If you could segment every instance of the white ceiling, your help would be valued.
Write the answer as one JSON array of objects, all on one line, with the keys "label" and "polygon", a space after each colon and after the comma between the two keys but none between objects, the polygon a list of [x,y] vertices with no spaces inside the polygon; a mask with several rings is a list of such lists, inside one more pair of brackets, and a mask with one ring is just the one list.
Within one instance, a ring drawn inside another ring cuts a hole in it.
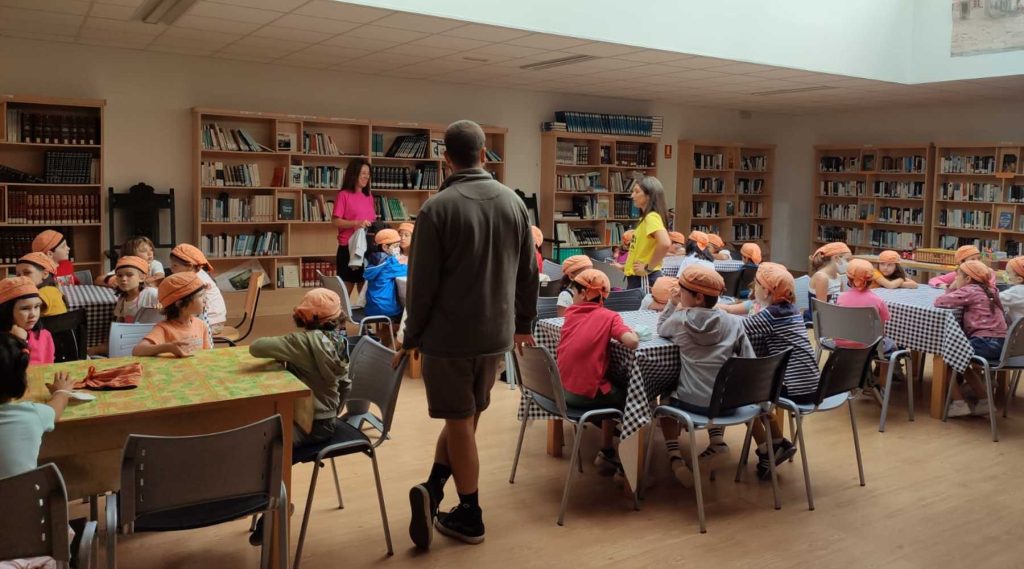
[{"label": "white ceiling", "polygon": [[[358,73],[551,92],[575,93],[699,106],[792,113],[807,113],[895,105],[942,104],[1024,98],[1024,76],[910,85],[825,74],[611,44],[380,9],[327,0],[200,0],[171,26],[141,23],[135,13],[144,0],[0,0],[0,36],[95,45],[330,70],[342,73]],[[574,55],[592,55],[599,59],[543,70],[523,70],[520,66]],[[825,90],[764,95],[759,93],[830,86]]]}]

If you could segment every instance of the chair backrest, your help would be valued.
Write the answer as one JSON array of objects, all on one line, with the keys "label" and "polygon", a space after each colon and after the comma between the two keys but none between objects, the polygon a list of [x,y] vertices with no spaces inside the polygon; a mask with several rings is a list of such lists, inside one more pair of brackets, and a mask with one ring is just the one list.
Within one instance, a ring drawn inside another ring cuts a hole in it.
[{"label": "chair backrest", "polygon": [[549,351],[543,346],[528,346],[523,348],[523,353],[513,350],[516,372],[522,390],[541,396],[555,403],[556,407],[563,418],[567,416],[567,408],[562,387],[560,376],[555,359]]},{"label": "chair backrest", "polygon": [[[742,269],[742,274],[736,291],[738,296],[743,290],[748,290],[756,278],[757,267],[747,267]],[[805,298],[806,300],[806,293]]]},{"label": "chair backrest", "polygon": [[625,275],[622,270],[607,263],[595,260],[593,263],[594,268],[604,273],[609,279],[612,289],[625,289],[627,285],[627,280]]},{"label": "chair backrest", "polygon": [[796,298],[796,306],[803,312],[810,310],[809,302],[808,298],[810,277],[807,274],[794,279],[794,295]]},{"label": "chair backrest", "polygon": [[543,283],[539,288],[539,297],[557,297],[561,290],[561,280],[554,280],[547,283]]},{"label": "chair backrest", "polygon": [[1018,318],[1010,324],[1002,352],[1000,362],[1001,366],[1014,367],[1024,367],[1024,318]]},{"label": "chair backrest", "polygon": [[93,276],[91,271],[86,269],[81,270],[74,271],[74,275],[82,285],[93,285]]},{"label": "chair backrest", "polygon": [[108,358],[130,356],[134,347],[140,343],[144,336],[148,334],[156,324],[150,323],[119,323],[115,322],[111,323],[108,341]]},{"label": "chair backrest", "polygon": [[618,291],[612,291],[604,303],[605,307],[616,312],[639,311],[644,295],[643,289],[637,289]]},{"label": "chair backrest", "polygon": [[719,275],[722,276],[725,285],[724,290],[724,295],[733,297],[737,297],[738,295],[739,286],[743,272],[739,269],[734,271],[718,271]]},{"label": "chair backrest", "polygon": [[341,299],[343,313],[352,321],[352,309],[349,294],[344,282],[340,276],[334,275],[330,276],[322,274],[318,269],[317,275],[321,283],[321,286],[338,294]]},{"label": "chair backrest", "polygon": [[266,275],[263,271],[251,274],[246,294],[243,317],[240,324],[247,322],[247,330],[238,339],[242,340],[252,332],[257,311],[262,288]]},{"label": "chair backrest", "polygon": [[862,388],[870,372],[870,365],[881,341],[880,337],[862,347],[851,348],[847,347],[838,347],[830,353],[822,372],[818,388],[815,397],[815,405],[819,404],[824,400],[835,395],[848,392],[856,388]]},{"label": "chair backrest", "polygon": [[68,513],[66,487],[58,468],[53,464],[47,464],[27,472],[0,480],[0,496],[4,496],[4,508],[7,513],[0,517],[0,556],[2,560],[49,556],[66,567],[70,560],[70,543],[68,533]]},{"label": "chair backrest", "polygon": [[844,307],[812,299],[813,311],[813,320],[815,335],[819,342],[824,338],[846,340],[865,345],[872,344],[878,338],[884,335],[884,325],[877,310],[872,307]]},{"label": "chair backrest", "polygon": [[586,250],[586,256],[590,257],[592,260],[604,262],[608,260],[613,258],[612,248],[608,247],[609,248],[590,249]]},{"label": "chair backrest", "polygon": [[558,316],[557,311],[557,297],[541,297],[537,299],[537,320],[541,319],[554,318]]},{"label": "chair backrest", "polygon": [[541,272],[549,276],[552,281],[560,281],[563,275],[562,268],[560,264],[551,261],[547,259],[544,259],[542,269],[541,267]]},{"label": "chair backrest", "polygon": [[380,436],[375,442],[375,447],[387,438],[392,423],[399,392],[407,362],[407,357],[403,358],[397,369],[392,369],[392,361],[396,353],[375,340],[363,335],[351,352],[348,372],[352,383],[351,390],[348,395],[348,400],[362,400],[375,404],[381,411],[383,422],[383,429]]},{"label": "chair backrest", "polygon": [[[275,415],[255,423],[232,430],[195,436],[169,437],[130,434],[125,442],[121,468],[121,498],[118,503],[121,524],[130,524],[145,514],[187,507],[194,507],[234,498],[258,497],[266,499],[273,506],[280,494],[282,478],[282,461],[283,427],[280,415]],[[187,527],[189,520],[182,519],[183,527]]]},{"label": "chair backrest", "polygon": [[40,320],[40,326],[50,332],[53,337],[55,352],[55,363],[87,359],[87,316],[84,308],[69,311],[63,314],[43,317]]},{"label": "chair backrest", "polygon": [[709,416],[714,417],[725,411],[746,405],[768,402],[774,404],[778,399],[781,389],[784,372],[792,349],[787,349],[776,354],[760,358],[750,358],[732,357],[726,361],[717,374],[709,405]]}]

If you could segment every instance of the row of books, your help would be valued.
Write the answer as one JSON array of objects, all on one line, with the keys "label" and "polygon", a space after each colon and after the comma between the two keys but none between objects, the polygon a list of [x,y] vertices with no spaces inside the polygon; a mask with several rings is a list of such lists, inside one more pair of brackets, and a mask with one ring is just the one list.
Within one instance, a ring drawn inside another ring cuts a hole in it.
[{"label": "row of books", "polygon": [[[403,135],[396,136],[388,150],[383,156],[387,157],[406,158],[416,159],[421,158],[428,158],[431,153],[431,142],[428,135]],[[434,156],[436,159],[440,156]]]},{"label": "row of books", "polygon": [[487,162],[502,162],[503,159],[501,155],[495,151],[489,148],[485,148],[486,158]]},{"label": "row of books", "polygon": [[765,180],[760,178],[753,179],[743,178],[736,178],[736,191],[740,194],[763,194],[764,192]]},{"label": "row of books", "polygon": [[720,194],[724,192],[725,186],[725,180],[722,178],[700,177],[695,177],[693,180],[693,193],[714,194]]},{"label": "row of books", "polygon": [[922,247],[922,233],[901,232],[888,230],[875,229],[871,231],[870,245],[878,247],[882,247],[894,249],[913,249]]},{"label": "row of books", "polygon": [[953,250],[965,245],[972,245],[983,251],[988,250],[996,251],[999,250],[999,239],[982,239],[971,237],[955,235],[939,234],[936,247]]},{"label": "row of books", "polygon": [[826,155],[819,158],[819,171],[824,172],[854,172],[859,171],[859,157],[855,156],[836,156]]},{"label": "row of books", "polygon": [[255,163],[227,165],[219,161],[202,161],[201,166],[201,178],[203,186],[214,187],[224,186],[229,187],[258,187],[262,186],[260,178],[259,167]]},{"label": "row of books", "polygon": [[306,287],[319,287],[321,285],[318,273],[328,276],[336,276],[337,272],[335,262],[326,260],[307,260],[303,259],[300,263],[301,286]]},{"label": "row of books", "polygon": [[[302,166],[302,181],[301,186],[307,188],[336,189],[340,190],[346,169],[335,166]],[[275,181],[277,181],[277,175],[275,171]]]},{"label": "row of books", "polygon": [[631,198],[620,196],[614,196],[614,216],[617,218],[628,218],[635,219],[640,217],[641,211],[640,209],[636,207]]},{"label": "row of books", "polygon": [[881,223],[903,224],[910,225],[924,225],[924,208],[912,208],[906,207],[902,208],[885,206],[878,209],[878,214],[877,221]]},{"label": "row of books", "polygon": [[203,235],[200,240],[200,247],[205,256],[212,258],[265,256],[281,255],[284,248],[284,233],[276,231],[256,231],[251,233],[235,234],[211,234]]},{"label": "row of books", "polygon": [[818,209],[818,217],[821,219],[851,221],[860,221],[867,218],[866,210],[862,217],[861,210],[857,204],[821,203]]},{"label": "row of books", "polygon": [[767,171],[767,156],[763,155],[742,155],[740,165],[742,171]]},{"label": "row of books", "polygon": [[865,189],[865,181],[841,180],[821,180],[818,193],[822,196],[833,197],[860,197],[864,195]]},{"label": "row of books", "polygon": [[925,183],[922,181],[915,181],[911,182],[903,181],[873,181],[873,197],[899,198],[912,199],[921,199],[924,195],[924,189]]},{"label": "row of books", "polygon": [[307,154],[338,156],[346,155],[347,153],[340,150],[332,136],[328,134],[315,132],[303,131],[303,152]]},{"label": "row of books", "polygon": [[564,130],[568,132],[589,133],[616,135],[661,137],[663,130],[663,117],[657,116],[640,116],[619,114],[594,113],[574,111],[556,111],[554,122],[543,125],[544,130]]},{"label": "row of books", "polygon": [[764,203],[761,201],[753,201],[739,200],[738,215],[744,217],[764,217]]},{"label": "row of books", "polygon": [[708,153],[694,152],[694,169],[713,169],[720,170],[726,168],[725,155],[722,153]]},{"label": "row of books", "polygon": [[204,149],[211,150],[254,152],[271,151],[273,150],[257,142],[245,129],[237,128],[231,128],[225,129],[215,122],[204,124],[202,131],[202,143]]},{"label": "row of books", "polygon": [[617,193],[630,193],[636,180],[642,179],[645,175],[642,171],[633,171],[626,173],[619,171],[614,171],[609,173],[609,179],[608,190]]},{"label": "row of books", "polygon": [[1002,190],[1000,185],[988,183],[975,183],[945,182],[940,185],[939,190],[939,199],[946,200],[960,201],[993,202],[1000,201]]},{"label": "row of books", "polygon": [[733,223],[733,241],[760,241],[764,240],[764,224],[756,223]]},{"label": "row of books", "polygon": [[401,166],[371,166],[371,175],[373,187],[384,189],[436,189],[441,182],[437,164],[421,164],[413,168]]},{"label": "row of books", "polygon": [[940,157],[940,173],[947,173],[988,174],[995,173],[996,157],[993,155],[951,155],[949,156]]},{"label": "row of books", "polygon": [[1006,189],[1006,201],[1010,202],[1019,203],[1024,203],[1024,185],[1013,185]]},{"label": "row of books", "polygon": [[275,198],[271,195],[261,195],[241,197],[233,197],[226,193],[222,193],[215,197],[202,197],[200,213],[202,222],[271,222],[275,220],[274,211]]},{"label": "row of books", "polygon": [[[14,265],[18,259],[32,250],[32,242],[41,230],[38,228],[28,230],[20,230],[6,229],[0,232],[0,263]],[[68,240],[68,243],[74,253],[73,235],[71,231],[62,231]],[[60,230],[60,228],[54,227],[54,229]]]},{"label": "row of books", "polygon": [[720,206],[719,202],[709,201],[693,200],[693,215],[697,218],[720,217]]},{"label": "row of books", "polygon": [[100,223],[101,218],[100,205],[100,198],[98,194],[39,192],[12,189],[8,192],[7,215],[6,224],[61,224]]},{"label": "row of books", "polygon": [[607,197],[583,196],[572,196],[572,209],[568,211],[563,211],[559,212],[559,217],[563,219],[569,218],[580,219],[605,219],[609,217],[609,201]]},{"label": "row of books", "polygon": [[692,230],[702,231],[708,233],[721,234],[720,228],[718,224],[702,224],[694,223],[690,226]]},{"label": "row of books", "polygon": [[581,192],[592,191],[599,191],[603,189],[601,182],[601,172],[596,171],[573,174],[560,174],[556,175],[556,189],[559,191],[577,191]]},{"label": "row of books", "polygon": [[[992,228],[993,215],[991,211],[950,209],[941,209],[938,213],[938,225],[942,227],[968,229],[988,230]],[[1010,229],[1012,225],[1012,213],[1006,212],[1009,213],[1008,223],[1008,227],[1002,229]]]},{"label": "row of books", "polygon": [[585,165],[589,164],[589,145],[583,144],[577,144],[570,141],[565,141],[559,140],[556,145],[556,163],[567,165]]},{"label": "row of books", "polygon": [[303,207],[300,220],[310,222],[327,222],[331,221],[333,215],[335,202],[326,198],[322,195],[304,195],[302,203]]},{"label": "row of books", "polygon": [[98,145],[100,140],[99,114],[43,113],[31,110],[8,107],[6,115],[6,142],[22,143],[84,145]]},{"label": "row of books", "polygon": [[[924,156],[918,155],[910,156],[881,156],[879,172],[900,173],[924,173],[926,170],[926,160]],[[869,157],[873,159],[873,156],[865,156],[864,161],[864,169],[869,170],[873,169],[873,164],[869,165],[868,161]]]},{"label": "row of books", "polygon": [[94,184],[99,182],[99,158],[88,152],[47,151],[44,157],[44,175],[45,183],[54,184]]},{"label": "row of books", "polygon": [[570,247],[587,247],[600,246],[604,243],[602,234],[595,228],[589,227],[578,227],[570,229],[567,223],[558,223],[556,226],[556,236],[563,242],[562,245]]},{"label": "row of books", "polygon": [[863,240],[864,233],[863,229],[840,226],[819,225],[817,231],[817,239],[824,242],[843,242],[849,245],[855,245],[861,243]]},{"label": "row of books", "polygon": [[621,245],[622,241],[622,235],[630,228],[626,224],[620,223],[609,223],[606,227],[606,233],[607,243],[611,245]]},{"label": "row of books", "polygon": [[627,143],[617,143],[615,150],[616,165],[623,166],[646,167],[653,167],[654,163],[655,149],[653,144]]},{"label": "row of books", "polygon": [[405,205],[400,199],[380,196],[373,196],[375,212],[378,220],[385,221],[404,221],[412,219]]},{"label": "row of books", "polygon": [[31,183],[44,183],[44,179],[24,171],[2,164],[0,164],[0,182],[18,183],[22,183],[26,184]]}]

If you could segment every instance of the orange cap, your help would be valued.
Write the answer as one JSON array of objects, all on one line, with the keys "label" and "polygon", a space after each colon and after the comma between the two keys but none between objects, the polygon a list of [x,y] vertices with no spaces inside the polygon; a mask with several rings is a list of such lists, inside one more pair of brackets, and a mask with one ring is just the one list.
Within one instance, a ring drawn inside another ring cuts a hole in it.
[{"label": "orange cap", "polygon": [[201,250],[191,244],[183,243],[173,248],[170,254],[179,259],[196,267],[201,268],[212,274],[212,267],[206,257]]},{"label": "orange cap", "polygon": [[585,269],[575,276],[573,281],[585,287],[585,299],[590,300],[598,298],[606,298],[610,293],[611,286],[608,277],[601,271],[594,269]]},{"label": "orange cap", "polygon": [[978,260],[970,260],[962,263],[959,268],[973,280],[973,281],[984,284],[988,284],[990,279],[990,270],[985,264]]},{"label": "orange cap", "polygon": [[534,242],[536,247],[542,247],[544,239],[544,235],[542,231],[539,227],[535,226],[531,226],[531,230]]},{"label": "orange cap", "polygon": [[862,259],[853,259],[848,263],[846,273],[853,286],[859,289],[864,287],[869,283],[874,272],[874,268],[869,261]]},{"label": "orange cap", "polygon": [[0,304],[8,302],[17,299],[30,296],[38,296],[39,292],[34,283],[28,277],[11,277],[6,279],[0,280]]},{"label": "orange cap", "polygon": [[760,264],[756,273],[755,278],[756,282],[767,290],[771,296],[773,302],[786,301],[792,301],[795,288],[795,280],[786,268],[781,264],[769,262],[765,262]]},{"label": "orange cap", "polygon": [[397,231],[393,229],[382,229],[375,234],[374,241],[376,245],[389,245],[401,242],[401,237]]},{"label": "orange cap", "polygon": [[400,232],[402,231],[406,231],[413,232],[414,230],[414,223],[404,222],[399,225],[397,230]]},{"label": "orange cap", "polygon": [[1007,268],[1011,270],[1019,276],[1024,277],[1024,257],[1019,256],[1012,259],[1007,263]]},{"label": "orange cap", "polygon": [[679,232],[671,231],[669,234],[670,242],[682,245],[686,245],[686,236]]},{"label": "orange cap", "polygon": [[725,247],[725,243],[719,235],[712,233],[708,234],[708,239],[709,243],[715,246],[716,248],[721,249]]},{"label": "orange cap", "polygon": [[294,309],[294,315],[306,323],[328,321],[336,318],[342,314],[341,300],[337,293],[325,288],[314,288],[305,294],[300,302]]},{"label": "orange cap", "polygon": [[145,276],[149,274],[149,263],[145,260],[136,256],[123,256],[118,258],[117,262],[115,266],[115,271],[122,268],[133,268],[139,270]]},{"label": "orange cap", "polygon": [[972,245],[964,245],[957,249],[955,253],[954,258],[956,264],[961,264],[969,257],[976,255],[980,255],[980,252],[978,248]]},{"label": "orange cap", "polygon": [[820,254],[826,257],[831,257],[846,254],[852,254],[849,248],[845,243],[839,242],[833,242],[824,245],[815,251],[815,254]]},{"label": "orange cap", "polygon": [[878,262],[883,263],[899,263],[901,259],[900,255],[896,251],[890,250],[885,250],[880,253],[878,257]]},{"label": "orange cap", "polygon": [[689,236],[689,239],[695,241],[701,249],[705,249],[708,245],[709,241],[709,237],[707,233],[697,230],[692,230]]},{"label": "orange cap", "polygon": [[59,232],[52,230],[45,230],[36,236],[32,242],[32,251],[46,253],[54,250],[65,240],[64,236]]},{"label": "orange cap", "polygon": [[656,303],[662,304],[666,304],[671,297],[673,289],[675,289],[678,285],[677,279],[670,277],[659,277],[651,288],[651,294]]},{"label": "orange cap", "polygon": [[163,280],[159,286],[158,291],[158,300],[162,307],[167,307],[201,289],[205,286],[203,282],[195,272],[178,272],[171,275]]},{"label": "orange cap", "polygon": [[741,248],[741,255],[748,257],[755,264],[761,264],[762,260],[762,253],[760,247],[755,243],[745,243]]},{"label": "orange cap", "polygon": [[18,260],[18,264],[25,263],[33,265],[40,269],[49,273],[52,275],[57,271],[57,263],[53,261],[50,256],[42,252],[32,252],[23,256]]},{"label": "orange cap", "polygon": [[593,263],[591,259],[585,255],[574,255],[565,259],[562,263],[562,267],[563,273],[571,277],[583,270],[593,268]]},{"label": "orange cap", "polygon": [[634,234],[634,230],[628,230],[623,233],[622,238],[622,246],[629,246],[633,238]]},{"label": "orange cap", "polygon": [[691,291],[703,294],[709,296],[721,296],[725,287],[724,278],[713,269],[705,265],[697,264],[691,264],[684,269],[682,274],[678,280],[679,284]]}]

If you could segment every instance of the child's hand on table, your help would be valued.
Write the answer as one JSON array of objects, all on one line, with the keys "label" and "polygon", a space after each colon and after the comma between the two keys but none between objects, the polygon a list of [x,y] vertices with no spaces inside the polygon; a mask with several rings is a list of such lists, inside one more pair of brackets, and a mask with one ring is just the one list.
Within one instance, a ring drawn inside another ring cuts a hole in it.
[{"label": "child's hand on table", "polygon": [[53,383],[46,384],[46,386],[52,396],[59,392],[63,392],[69,395],[73,389],[74,383],[68,372],[64,371],[55,373]]},{"label": "child's hand on table", "polygon": [[176,341],[167,344],[167,351],[175,356],[181,358],[193,356],[191,342],[187,341]]}]

